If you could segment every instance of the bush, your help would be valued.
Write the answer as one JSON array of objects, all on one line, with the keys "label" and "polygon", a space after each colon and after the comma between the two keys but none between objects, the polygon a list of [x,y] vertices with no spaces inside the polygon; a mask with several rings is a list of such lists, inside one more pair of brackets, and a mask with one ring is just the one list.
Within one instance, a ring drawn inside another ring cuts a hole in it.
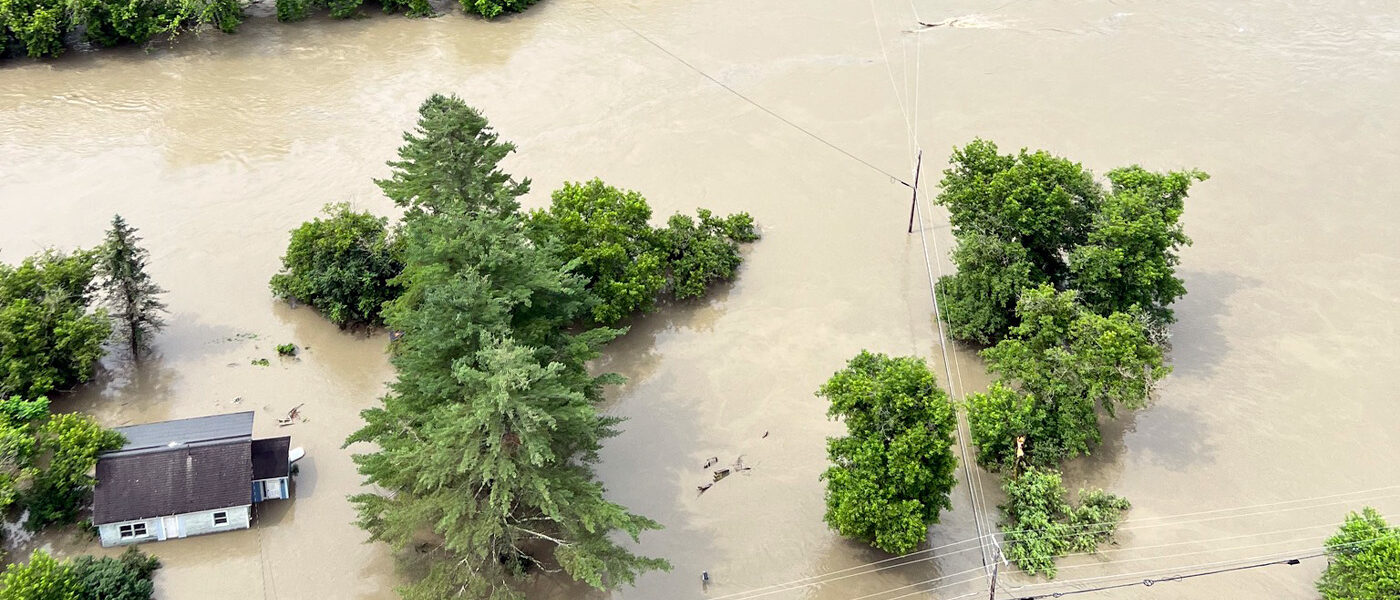
[{"label": "bush", "polygon": [[65,0],[0,0],[0,30],[8,30],[9,34],[21,42],[28,56],[32,57],[57,56],[63,52],[63,36],[71,27]]},{"label": "bush", "polygon": [[1111,541],[1122,514],[1130,505],[1126,499],[1097,490],[1080,490],[1080,507],[1073,508],[1068,504],[1060,473],[1053,469],[1031,467],[1018,476],[1005,478],[1002,485],[1008,501],[1001,506],[1006,519],[1001,525],[1006,538],[1005,557],[1033,575],[1041,571],[1052,578],[1056,572],[1055,557],[1072,552],[1094,552],[1101,543]]},{"label": "bush", "polygon": [[87,309],[94,293],[95,253],[82,251],[71,254],[48,251],[26,259],[17,268],[0,264],[0,399],[14,395],[37,397],[87,381],[91,376],[97,362],[104,354],[103,344],[112,330],[104,312],[89,313]]},{"label": "bush", "polygon": [[0,588],[0,600],[150,600],[153,595],[153,573],[161,565],[155,557],[143,554],[134,547],[129,547],[119,558],[105,557],[100,559],[85,555],[60,563],[42,550],[33,551],[27,564],[11,564],[6,568]]},{"label": "bush", "polygon": [[276,0],[276,15],[278,20],[282,22],[289,22],[298,21],[306,18],[310,8],[311,0]]},{"label": "bush", "polygon": [[1338,532],[1325,543],[1330,563],[1315,585],[1326,600],[1375,600],[1400,598],[1400,528],[1389,526],[1376,509],[1367,506],[1361,514],[1350,513]]},{"label": "bush", "polygon": [[505,13],[512,12],[521,12],[538,0],[458,0],[465,11],[475,13],[487,19],[491,19]]},{"label": "bush", "polygon": [[47,465],[40,465],[34,478],[33,487],[22,495],[25,506],[29,510],[28,529],[37,530],[53,523],[65,524],[74,522],[79,511],[87,506],[95,480],[89,474],[95,467],[100,453],[120,448],[125,440],[119,433],[105,429],[89,417],[75,413],[55,414],[36,428],[36,455],[48,457]]},{"label": "bush", "polygon": [[660,231],[660,244],[666,255],[670,274],[668,288],[677,299],[701,297],[711,283],[732,279],[742,261],[738,246],[738,242],[752,242],[759,238],[751,217],[746,213],[738,213],[723,218],[714,216],[708,209],[698,209],[699,221],[687,215],[677,214],[668,219],[668,227]]},{"label": "bush", "polygon": [[270,285],[276,296],[296,299],[315,307],[334,323],[343,327],[358,324],[382,324],[381,306],[398,295],[398,287],[391,281],[402,269],[392,250],[387,227],[387,219],[374,217],[368,212],[352,212],[347,203],[325,206],[326,219],[317,218],[293,230],[290,245],[283,259],[283,270],[271,279]]},{"label": "bush", "polygon": [[364,0],[326,0],[326,4],[329,10],[329,14],[335,18],[349,18],[361,15],[359,10]]},{"label": "bush", "polygon": [[298,349],[296,345],[291,343],[277,345],[276,350],[279,356],[296,356]]}]

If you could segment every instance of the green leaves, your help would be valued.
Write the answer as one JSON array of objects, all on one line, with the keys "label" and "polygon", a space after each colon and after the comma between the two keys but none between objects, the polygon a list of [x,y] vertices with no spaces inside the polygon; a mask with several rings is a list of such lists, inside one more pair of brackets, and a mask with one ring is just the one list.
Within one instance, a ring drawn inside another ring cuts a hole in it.
[{"label": "green leaves", "polygon": [[[616,543],[615,533],[635,537],[660,525],[606,500],[592,470],[602,438],[614,435],[615,419],[597,413],[602,385],[619,381],[616,375],[592,376],[586,365],[619,330],[576,326],[599,302],[584,286],[630,281],[634,238],[649,233],[646,203],[638,196],[594,183],[556,193],[556,211],[537,214],[528,229],[515,200],[527,187],[499,169],[498,162],[515,147],[497,138],[482,115],[455,98],[434,96],[421,106],[418,132],[407,135],[391,177],[379,184],[406,211],[397,236],[404,268],[392,282],[403,290],[383,311],[388,325],[404,334],[391,348],[398,377],[380,406],[361,412],[366,424],[346,442],[372,442],[378,450],[353,457],[374,492],[352,496],[361,528],[400,551],[414,543],[424,576],[399,591],[406,598],[519,598],[514,581],[538,567],[561,568],[576,579],[604,589],[631,581],[643,571],[668,567],[664,561],[634,555]],[[623,308],[638,297],[621,294],[609,298]]]},{"label": "green leaves", "polygon": [[125,343],[135,359],[150,349],[150,339],[165,325],[161,314],[166,312],[166,305],[156,298],[164,292],[145,271],[149,253],[138,245],[140,238],[136,234],[137,230],[129,226],[119,215],[115,215],[103,245],[98,249],[99,259],[97,270],[101,274],[105,303],[109,309],[116,336]]},{"label": "green leaves", "polygon": [[1027,463],[1048,467],[1091,451],[1100,439],[1097,410],[1101,408],[1112,417],[1120,406],[1133,409],[1143,406],[1158,380],[1168,374],[1161,349],[1152,342],[1142,321],[1118,312],[1104,318],[1078,305],[1076,292],[1056,292],[1047,285],[1024,292],[1016,310],[1022,322],[1003,341],[981,353],[1001,379],[988,393],[968,395],[969,419],[980,462],[991,469],[1012,467],[1017,438],[1023,438]]},{"label": "green leaves", "polygon": [[66,389],[89,379],[97,362],[104,355],[103,344],[112,330],[103,311],[87,313],[94,288],[96,254],[90,250],[66,254],[51,250],[25,259],[17,268],[0,264],[0,397],[6,398],[12,395],[35,397]]},{"label": "green leaves", "polygon": [[831,400],[828,416],[845,420],[848,436],[828,439],[828,456],[832,465],[822,476],[827,482],[825,521],[842,535],[864,541],[886,552],[905,555],[926,539],[928,526],[937,522],[940,510],[951,509],[950,492],[955,483],[953,473],[957,461],[950,450],[956,425],[953,407],[921,359],[913,357],[894,358],[862,351],[820,388],[817,395]]},{"label": "green leaves", "polygon": [[1325,600],[1367,600],[1400,597],[1400,528],[1389,526],[1376,509],[1367,506],[1360,514],[1350,513],[1337,533],[1326,541],[1329,564],[1315,585]]},{"label": "green leaves", "polygon": [[651,208],[638,192],[611,187],[596,178],[586,183],[567,183],[553,194],[550,209],[532,211],[528,221],[529,235],[536,244],[548,248],[587,279],[589,293],[593,297],[592,322],[611,325],[628,316],[653,311],[658,296],[666,291],[681,299],[701,297],[712,283],[733,278],[742,260],[737,243],[759,239],[751,218],[746,212],[721,218],[704,209],[698,209],[699,220],[680,214],[671,216],[666,229],[653,229],[649,223]]},{"label": "green leaves", "polygon": [[1073,508],[1067,503],[1060,473],[1053,469],[1031,467],[1018,476],[1003,479],[1003,488],[1007,501],[1001,507],[1007,519],[1001,524],[1007,543],[1004,549],[1005,557],[1030,574],[1043,573],[1053,578],[1056,570],[1054,559],[1061,554],[1092,552],[1102,543],[1111,541],[1123,511],[1131,507],[1126,500],[1099,490],[1079,490],[1080,506]]},{"label": "green leaves", "polygon": [[270,285],[276,296],[297,299],[314,307],[339,326],[382,323],[381,306],[398,296],[399,287],[393,281],[402,268],[395,255],[387,228],[387,219],[375,217],[367,212],[353,212],[347,203],[328,205],[323,209],[328,219],[315,219],[294,230],[286,253],[282,258],[283,269],[271,278]]},{"label": "green leaves", "polygon": [[1179,221],[1190,183],[1208,178],[1200,171],[1153,173],[1136,166],[1109,171],[1112,192],[1106,193],[1083,166],[1041,151],[1002,156],[992,142],[976,140],[953,152],[937,201],[948,208],[958,245],[951,256],[959,271],[940,280],[938,287],[946,319],[955,338],[987,344],[1001,340],[1018,320],[1014,311],[1020,291],[1044,284],[1080,291],[1080,301],[1100,316],[1120,312],[1146,315],[1154,337],[1174,318],[1168,306],[1186,292],[1175,272],[1179,247],[1190,244]]},{"label": "green leaves", "polygon": [[85,555],[60,563],[42,550],[33,551],[27,564],[14,563],[8,566],[0,583],[0,600],[150,600],[153,595],[153,573],[161,566],[157,558],[141,553],[134,546],[129,548],[118,558],[110,557],[96,558]]}]

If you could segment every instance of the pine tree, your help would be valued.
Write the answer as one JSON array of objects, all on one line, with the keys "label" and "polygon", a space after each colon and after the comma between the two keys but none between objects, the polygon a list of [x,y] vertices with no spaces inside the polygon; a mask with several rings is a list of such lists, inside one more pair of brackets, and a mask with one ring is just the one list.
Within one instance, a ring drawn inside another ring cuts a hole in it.
[{"label": "pine tree", "polygon": [[399,374],[380,406],[361,412],[366,424],[346,441],[375,443],[377,451],[353,457],[361,473],[376,491],[352,496],[361,527],[400,552],[413,545],[426,573],[400,592],[407,599],[476,598],[495,600],[518,598],[513,583],[532,568],[560,569],[600,589],[631,582],[643,571],[667,567],[664,561],[634,555],[611,539],[621,531],[635,540],[640,532],[660,525],[606,500],[592,470],[602,438],[614,435],[615,420],[597,414],[602,385],[621,381],[617,375],[592,376],[585,367],[601,346],[621,332],[612,329],[570,330],[590,308],[584,280],[552,253],[526,238],[515,198],[525,189],[497,167],[511,145],[496,140],[483,117],[457,99],[435,96],[422,106],[418,135],[408,135],[391,179],[380,182],[387,194],[407,210],[400,232],[405,270],[396,280],[405,292],[385,309],[388,327],[405,333],[394,345],[392,361]]},{"label": "pine tree", "polygon": [[141,240],[137,233],[120,215],[114,215],[105,243],[101,250],[99,269],[104,278],[102,285],[116,335],[126,344],[135,360],[150,349],[151,337],[165,325],[161,314],[166,312],[166,305],[157,298],[164,290],[154,283],[145,271],[149,255],[148,251],[137,245]]}]

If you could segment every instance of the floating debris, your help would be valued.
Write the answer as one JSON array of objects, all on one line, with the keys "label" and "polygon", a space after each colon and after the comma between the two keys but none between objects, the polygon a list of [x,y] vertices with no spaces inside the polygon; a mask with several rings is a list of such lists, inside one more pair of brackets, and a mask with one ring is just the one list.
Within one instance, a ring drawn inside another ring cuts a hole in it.
[{"label": "floating debris", "polygon": [[731,474],[731,469],[727,468],[724,468],[713,471],[713,479],[716,483]]},{"label": "floating debris", "polygon": [[765,430],[762,436],[763,439],[766,439],[769,435],[769,431],[767,430]]},{"label": "floating debris", "polygon": [[705,483],[697,486],[698,494],[702,494],[709,489],[714,485],[711,481],[710,483]]},{"label": "floating debris", "polygon": [[707,459],[705,463],[701,469],[708,469],[718,463],[718,457],[712,457]]}]

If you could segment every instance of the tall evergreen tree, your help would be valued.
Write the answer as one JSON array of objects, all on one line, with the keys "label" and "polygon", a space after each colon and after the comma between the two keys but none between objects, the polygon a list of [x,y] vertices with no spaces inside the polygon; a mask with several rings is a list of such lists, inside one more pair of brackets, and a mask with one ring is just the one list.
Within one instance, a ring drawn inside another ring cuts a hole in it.
[{"label": "tall evergreen tree", "polygon": [[116,334],[129,349],[134,359],[139,359],[142,354],[150,350],[152,336],[165,326],[161,314],[166,312],[166,305],[157,298],[166,291],[156,284],[145,271],[149,257],[148,251],[138,245],[141,239],[136,232],[120,215],[114,215],[104,244],[100,250],[99,270],[103,278],[102,287]]},{"label": "tall evergreen tree", "polygon": [[368,482],[380,491],[352,496],[361,527],[396,549],[426,549],[425,575],[400,591],[407,598],[519,598],[513,583],[531,568],[561,568],[576,579],[602,589],[633,581],[642,571],[666,567],[666,562],[633,554],[611,539],[620,531],[633,538],[660,525],[606,500],[592,470],[601,440],[614,434],[615,420],[597,414],[602,385],[621,381],[617,375],[592,376],[584,366],[619,330],[567,330],[588,312],[585,281],[552,253],[526,238],[516,199],[526,188],[497,167],[512,145],[498,141],[481,115],[455,98],[435,96],[423,104],[417,134],[408,134],[391,178],[380,182],[386,193],[407,210],[400,232],[405,270],[396,280],[405,292],[385,309],[388,326],[405,334],[394,346],[392,361],[399,374],[380,406],[361,412],[366,424],[346,442],[373,442],[379,450],[353,458]]}]

